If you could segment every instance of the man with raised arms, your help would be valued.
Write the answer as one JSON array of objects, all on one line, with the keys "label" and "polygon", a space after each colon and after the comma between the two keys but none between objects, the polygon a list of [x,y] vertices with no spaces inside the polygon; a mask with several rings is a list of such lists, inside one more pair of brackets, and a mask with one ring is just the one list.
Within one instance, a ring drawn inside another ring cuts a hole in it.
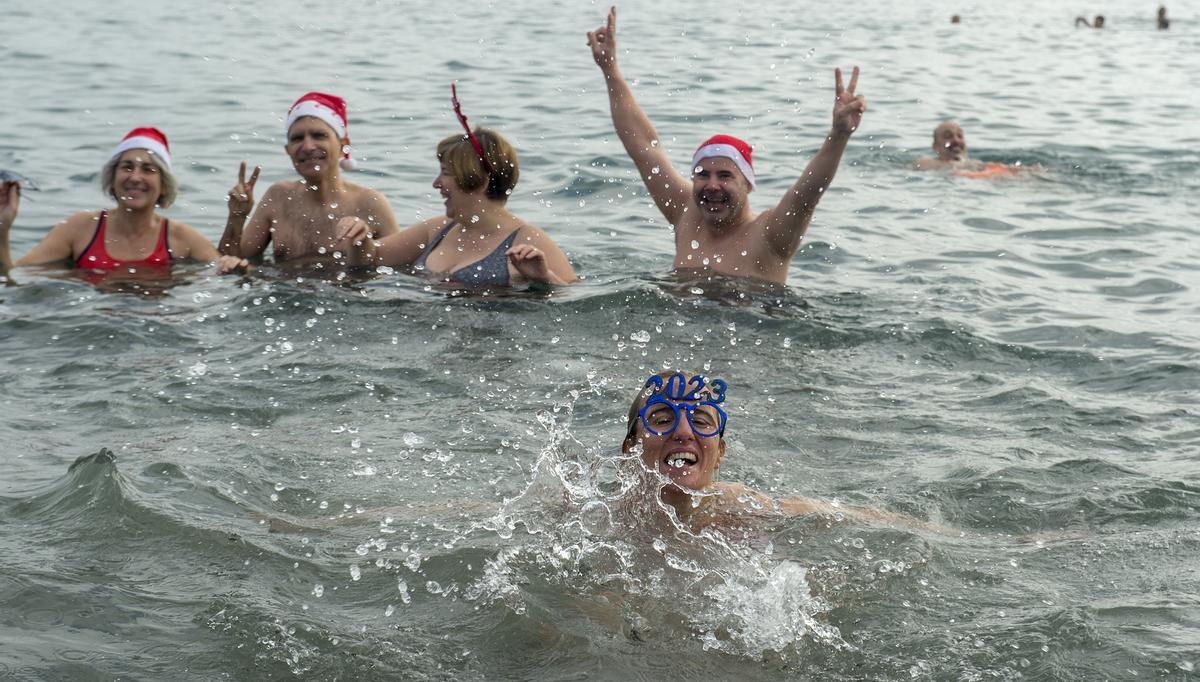
[{"label": "man with raised arms", "polygon": [[285,149],[302,180],[278,182],[269,188],[246,225],[253,203],[253,190],[260,170],[257,166],[247,180],[242,163],[237,184],[231,191],[228,200],[229,215],[227,225],[219,246],[222,253],[248,259],[259,259],[270,243],[274,244],[273,255],[276,262],[300,259],[327,259],[337,252],[345,252],[344,236],[360,222],[373,237],[385,237],[399,232],[395,217],[386,198],[379,191],[345,181],[340,171],[354,169],[355,163],[350,157],[346,105],[340,97],[311,91],[299,98],[291,108],[287,117]]},{"label": "man with raised arms", "polygon": [[810,224],[818,201],[832,180],[851,135],[858,127],[867,105],[864,96],[854,94],[860,69],[854,68],[848,87],[843,86],[841,70],[835,70],[836,88],[832,129],[818,152],[778,205],[757,215],[749,209],[748,196],[755,186],[750,144],[728,135],[717,135],[700,146],[692,160],[690,179],[672,166],[655,129],[637,101],[616,64],[616,11],[614,6],[608,14],[606,25],[587,34],[595,61],[605,76],[614,127],[659,210],[674,228],[676,248],[675,270],[701,269],[724,275],[785,283],[788,266]]}]

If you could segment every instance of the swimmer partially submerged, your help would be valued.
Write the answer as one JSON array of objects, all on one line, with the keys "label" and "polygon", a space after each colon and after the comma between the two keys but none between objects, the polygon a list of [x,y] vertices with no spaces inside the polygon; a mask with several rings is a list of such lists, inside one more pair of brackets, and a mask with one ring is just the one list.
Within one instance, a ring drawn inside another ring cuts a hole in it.
[{"label": "swimmer partially submerged", "polygon": [[658,475],[661,481],[660,500],[673,510],[678,520],[694,530],[709,526],[728,527],[743,524],[751,516],[799,516],[813,514],[895,525],[957,535],[956,531],[907,516],[869,508],[843,505],[797,496],[775,499],[741,484],[718,480],[718,473],[727,449],[724,437],[728,419],[724,406],[728,387],[724,381],[689,372],[658,372],[650,376],[635,396],[628,413],[627,429],[622,448],[625,455],[640,452],[641,463],[650,472]]},{"label": "swimmer partially submerged", "polygon": [[947,170],[951,175],[974,179],[991,179],[1000,177],[1015,176],[1029,170],[1035,170],[1041,167],[1029,167],[1019,164],[1008,164],[996,162],[983,162],[969,158],[969,150],[964,130],[955,120],[945,120],[934,129],[932,147],[935,156],[922,158],[914,162],[913,167],[917,170]]}]

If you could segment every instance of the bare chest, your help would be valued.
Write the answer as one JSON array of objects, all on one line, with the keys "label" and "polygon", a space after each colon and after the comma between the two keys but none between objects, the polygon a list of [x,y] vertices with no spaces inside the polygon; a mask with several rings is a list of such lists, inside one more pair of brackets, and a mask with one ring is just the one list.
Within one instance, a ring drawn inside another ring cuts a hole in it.
[{"label": "bare chest", "polygon": [[770,279],[777,258],[772,258],[760,239],[755,238],[756,231],[753,225],[743,230],[726,235],[715,235],[697,228],[682,231],[676,238],[676,254],[674,264],[676,270],[709,271],[731,276]]},{"label": "bare chest", "polygon": [[360,217],[371,222],[356,202],[330,202],[326,204],[293,198],[277,209],[271,226],[274,257],[278,262],[291,258],[332,256],[338,244],[338,222],[347,217]]}]

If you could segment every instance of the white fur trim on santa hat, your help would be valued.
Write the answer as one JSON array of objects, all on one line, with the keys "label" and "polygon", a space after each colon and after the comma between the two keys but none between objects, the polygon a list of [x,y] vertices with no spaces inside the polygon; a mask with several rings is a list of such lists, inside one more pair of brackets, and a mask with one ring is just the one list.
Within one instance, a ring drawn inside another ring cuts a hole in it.
[{"label": "white fur trim on santa hat", "polygon": [[296,104],[289,112],[285,128],[285,134],[299,118],[307,116],[314,117],[328,124],[336,133],[340,139],[346,137],[346,125],[339,115],[329,108],[317,102],[310,100],[305,100]]},{"label": "white fur trim on santa hat", "polygon": [[692,164],[694,169],[702,159],[715,157],[732,159],[749,183],[752,189],[756,187],[754,171],[752,167],[738,149],[732,145],[726,144],[711,144],[699,148],[693,157]]},{"label": "white fur trim on santa hat", "polygon": [[133,149],[144,149],[149,151],[156,155],[166,166],[169,171],[171,168],[171,157],[166,147],[159,141],[151,137],[139,136],[135,136],[123,140],[117,145],[112,154],[112,158],[116,158],[126,151]]}]

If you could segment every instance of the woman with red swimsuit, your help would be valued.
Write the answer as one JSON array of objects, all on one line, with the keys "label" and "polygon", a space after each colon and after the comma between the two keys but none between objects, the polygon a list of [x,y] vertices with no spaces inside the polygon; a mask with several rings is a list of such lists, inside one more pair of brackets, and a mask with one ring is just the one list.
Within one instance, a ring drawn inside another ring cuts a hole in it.
[{"label": "woman with red swimsuit", "polygon": [[103,191],[117,201],[116,209],[76,213],[53,227],[36,247],[13,264],[9,247],[9,232],[19,208],[20,186],[16,183],[5,183],[0,188],[0,275],[5,276],[13,266],[44,264],[69,261],[74,267],[104,273],[116,270],[135,273],[141,272],[168,271],[172,262],[179,259],[210,261],[218,259],[218,251],[208,239],[188,225],[157,215],[156,208],[168,208],[176,198],[177,183],[171,170],[170,153],[165,135],[156,128],[135,128],[119,143],[100,173]]}]

